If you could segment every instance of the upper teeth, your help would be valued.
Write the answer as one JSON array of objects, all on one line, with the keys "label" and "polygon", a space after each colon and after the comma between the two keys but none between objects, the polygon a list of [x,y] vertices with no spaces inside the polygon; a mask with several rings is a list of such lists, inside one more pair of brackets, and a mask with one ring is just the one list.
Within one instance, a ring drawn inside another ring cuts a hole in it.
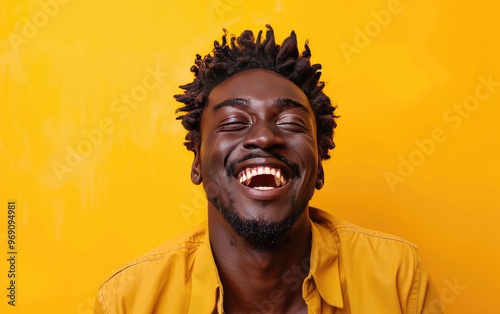
[{"label": "upper teeth", "polygon": [[[249,185],[253,177],[264,174],[269,175],[273,175],[275,182],[277,188],[284,186],[286,183],[286,179],[282,174],[280,169],[267,166],[258,166],[260,167],[247,168],[241,171],[238,177],[239,182],[247,186]],[[264,186],[256,186],[255,189],[266,190],[274,189],[274,187]]]}]

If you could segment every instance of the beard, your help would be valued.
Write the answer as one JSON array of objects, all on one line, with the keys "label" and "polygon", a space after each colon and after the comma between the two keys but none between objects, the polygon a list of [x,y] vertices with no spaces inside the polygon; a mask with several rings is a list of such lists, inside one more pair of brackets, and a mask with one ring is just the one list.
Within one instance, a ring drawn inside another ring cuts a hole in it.
[{"label": "beard", "polygon": [[[292,210],[291,214],[286,217],[281,221],[277,222],[272,222],[268,221],[261,215],[256,219],[242,217],[235,208],[235,201],[232,197],[231,192],[228,192],[227,200],[221,200],[220,195],[220,191],[216,188],[208,189],[205,187],[207,198],[223,216],[238,236],[244,239],[251,249],[258,251],[273,251],[283,247],[288,241],[287,235],[307,207],[312,194],[306,201],[297,202],[295,196],[290,198],[289,205]],[[301,177],[300,168],[296,163],[291,162],[281,155],[270,152],[264,152],[256,153],[254,152],[246,155],[240,159],[227,165],[226,170],[227,182],[230,183],[236,177],[235,168],[237,164],[246,160],[257,157],[273,157],[288,165],[297,179]],[[261,206],[265,208],[266,202],[262,201]]]},{"label": "beard", "polygon": [[[302,214],[307,206],[307,204],[298,207],[301,210],[296,210],[291,214],[279,222],[270,222],[265,220],[262,216],[255,219],[241,217],[235,209],[233,200],[231,198],[228,205],[223,204],[217,197],[209,200],[217,209],[231,226],[238,236],[242,237],[251,248],[256,251],[272,251],[283,247],[287,242],[287,234]],[[290,201],[291,208],[298,208],[294,197]],[[265,206],[264,201],[262,206]]]}]

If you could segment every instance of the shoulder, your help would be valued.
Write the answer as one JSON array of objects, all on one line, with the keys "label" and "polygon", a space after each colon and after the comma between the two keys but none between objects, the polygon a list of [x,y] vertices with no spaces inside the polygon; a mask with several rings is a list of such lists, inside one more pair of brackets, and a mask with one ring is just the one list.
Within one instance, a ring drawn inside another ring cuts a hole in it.
[{"label": "shoulder", "polygon": [[363,228],[333,216],[324,211],[312,208],[310,215],[314,225],[321,230],[322,237],[328,239],[324,244],[334,248],[337,255],[346,298],[353,312],[368,313],[393,313],[400,312],[403,308],[405,313],[421,313],[424,309],[429,308],[428,302],[436,302],[439,298],[425,265],[415,244],[395,235]]},{"label": "shoulder", "polygon": [[[183,286],[185,278],[190,272],[198,249],[207,239],[207,231],[206,222],[186,232],[167,241],[150,251],[124,265],[103,282],[99,290],[96,302],[100,307],[107,308],[103,313],[121,313],[118,308],[125,308],[138,310],[137,306],[146,306],[146,304],[154,304],[155,294],[173,286],[178,287]],[[182,291],[177,291],[178,295],[182,295]]]},{"label": "shoulder", "polygon": [[420,257],[417,246],[413,243],[401,237],[387,233],[373,230],[361,227],[334,216],[325,211],[311,207],[311,219],[313,223],[323,229],[325,233],[329,234],[338,247],[340,256],[346,260],[355,259],[358,265],[362,260],[373,263],[378,264],[377,261],[381,263],[385,263],[390,260],[392,265],[399,260],[400,264],[406,263],[415,264],[412,266],[417,267],[420,262]]},{"label": "shoulder", "polygon": [[173,238],[172,238],[146,253],[127,263],[114,273],[108,280],[120,273],[130,269],[132,271],[136,268],[142,265],[151,263],[166,262],[170,259],[177,259],[189,254],[194,251],[202,244],[205,242],[207,230],[206,224],[202,224]]}]

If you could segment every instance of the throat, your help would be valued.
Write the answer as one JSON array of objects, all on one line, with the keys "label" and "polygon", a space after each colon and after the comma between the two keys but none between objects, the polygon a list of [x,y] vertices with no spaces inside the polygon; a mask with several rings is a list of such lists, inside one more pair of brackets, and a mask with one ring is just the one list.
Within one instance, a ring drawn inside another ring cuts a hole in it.
[{"label": "throat", "polygon": [[248,186],[253,188],[257,188],[259,187],[271,189],[272,188],[277,188],[276,184],[275,177],[271,175],[262,175],[252,178],[252,179]]},{"label": "throat", "polygon": [[248,250],[243,256],[233,256],[227,255],[223,258],[217,258],[216,262],[224,292],[224,308],[226,313],[307,313],[307,307],[302,295],[302,284],[309,273],[310,239],[306,238],[308,242],[305,248],[301,246],[295,246],[295,251],[284,250],[278,253]]},{"label": "throat", "polygon": [[248,298],[240,299],[232,293],[230,294],[225,293],[223,302],[224,306],[224,313],[274,313],[307,314],[307,305],[302,295],[302,291],[301,287],[297,289],[288,291],[280,289],[275,289],[264,294],[259,298]]}]

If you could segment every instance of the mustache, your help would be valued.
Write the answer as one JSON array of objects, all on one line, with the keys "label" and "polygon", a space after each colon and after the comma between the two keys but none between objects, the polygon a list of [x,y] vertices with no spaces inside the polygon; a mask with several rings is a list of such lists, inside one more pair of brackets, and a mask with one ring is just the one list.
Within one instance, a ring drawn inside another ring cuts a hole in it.
[{"label": "mustache", "polygon": [[263,152],[253,152],[246,155],[236,161],[229,163],[226,168],[226,172],[228,176],[236,176],[235,171],[236,166],[240,163],[249,159],[258,158],[274,158],[279,160],[286,164],[292,171],[296,177],[300,177],[299,167],[298,164],[292,162],[283,156],[277,153],[269,152],[261,151]]}]

